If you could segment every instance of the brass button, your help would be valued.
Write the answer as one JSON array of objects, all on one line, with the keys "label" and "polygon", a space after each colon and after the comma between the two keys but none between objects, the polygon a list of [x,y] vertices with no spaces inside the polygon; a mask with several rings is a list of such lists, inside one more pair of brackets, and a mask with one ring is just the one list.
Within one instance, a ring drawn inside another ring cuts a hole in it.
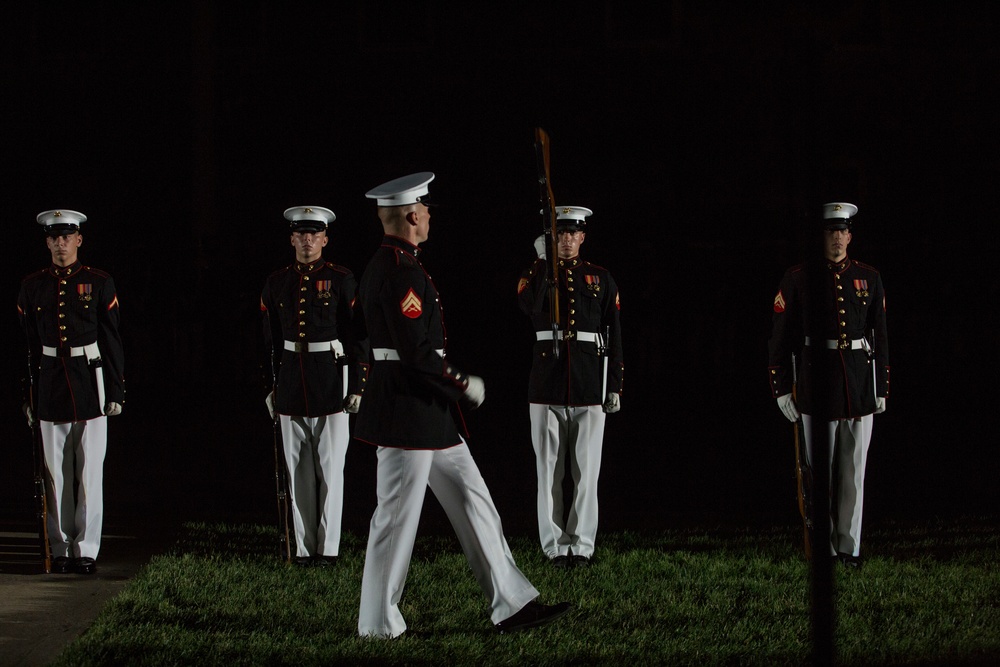
[{"label": "brass button", "polygon": [[843,309],[841,309],[837,312],[842,315],[846,313],[845,312]]},{"label": "brass button", "polygon": [[[300,310],[299,313],[301,315],[305,313],[305,311],[304,310]],[[841,312],[843,312],[842,310]]]},{"label": "brass button", "polygon": [[300,332],[298,335],[300,338],[304,338],[305,337],[305,333]]},{"label": "brass button", "polygon": [[575,309],[570,309],[569,312],[571,315],[575,314]]},{"label": "brass button", "polygon": [[65,306],[65,302],[60,302],[57,304],[61,307]]},{"label": "brass button", "polygon": [[573,292],[574,290],[574,288],[572,287],[568,287],[568,291]]},{"label": "brass button", "polygon": [[838,290],[842,290],[843,289],[842,285],[838,285],[840,284],[836,285],[836,289]]},{"label": "brass button", "polygon": [[299,303],[304,303],[306,301],[305,298],[300,298]]},{"label": "brass button", "polygon": [[573,320],[571,319],[569,323],[571,325],[575,325],[575,320]]},{"label": "brass button", "polygon": [[303,276],[303,280],[307,280],[306,281],[310,280],[310,278],[307,274],[306,276]]},{"label": "brass button", "polygon": [[63,342],[67,342],[67,337],[63,336],[64,337],[60,337],[60,341]]},{"label": "brass button", "polygon": [[63,331],[66,330],[67,327],[64,325],[60,325],[59,328],[59,330]]},{"label": "brass button", "polygon": [[299,324],[299,326],[305,326],[305,322],[304,321],[300,321]]}]

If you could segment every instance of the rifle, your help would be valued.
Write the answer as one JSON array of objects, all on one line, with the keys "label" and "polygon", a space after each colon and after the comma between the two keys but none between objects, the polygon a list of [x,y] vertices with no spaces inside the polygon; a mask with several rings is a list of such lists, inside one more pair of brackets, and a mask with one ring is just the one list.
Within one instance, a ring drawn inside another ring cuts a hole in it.
[{"label": "rifle", "polygon": [[603,333],[599,340],[598,354],[603,358],[601,396],[603,402],[608,393],[607,383],[608,373],[608,353],[610,338],[610,327],[605,326]]},{"label": "rifle", "polygon": [[[291,562],[291,555],[289,533],[288,479],[288,477],[283,450],[279,416],[276,411],[273,420],[273,427],[275,466],[276,490],[278,513],[279,545],[279,555],[287,562]],[[272,371],[274,394],[276,398],[277,383],[276,367],[272,359]]]},{"label": "rifle", "polygon": [[[807,462],[803,448],[804,444],[800,439],[804,440],[804,435],[800,435],[803,431],[803,422],[801,415],[794,425],[794,436],[798,506],[803,522],[804,548],[807,560],[811,559],[812,503],[812,473],[811,468]],[[794,402],[797,398],[797,371],[795,354],[792,358],[793,374],[793,381],[792,396]]]},{"label": "rifle", "polygon": [[554,197],[550,180],[550,143],[548,134],[540,127],[535,127],[535,145],[540,193],[543,233],[549,234],[550,246],[548,254],[550,265],[547,280],[549,285],[551,326],[552,330],[553,356],[558,359],[560,353],[559,346],[560,337],[559,333],[560,323],[558,291],[558,237],[556,231],[556,214],[554,206]]},{"label": "rifle", "polygon": [[30,426],[33,440],[33,469],[39,531],[39,546],[43,562],[43,567],[46,574],[51,573],[51,552],[47,528],[47,497],[45,480],[46,474],[46,468],[44,460],[44,451],[37,411],[35,377],[30,350],[28,356],[29,386],[29,407],[31,411],[33,422]]}]

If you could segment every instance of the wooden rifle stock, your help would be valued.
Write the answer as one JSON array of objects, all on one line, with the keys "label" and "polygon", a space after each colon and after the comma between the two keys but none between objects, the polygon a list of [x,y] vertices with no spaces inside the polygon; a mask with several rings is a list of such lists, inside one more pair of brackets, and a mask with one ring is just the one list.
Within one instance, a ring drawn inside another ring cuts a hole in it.
[{"label": "wooden rifle stock", "polygon": [[550,177],[550,138],[543,128],[535,127],[535,144],[538,167],[538,179],[540,190],[541,209],[543,233],[549,234],[550,247],[548,253],[549,268],[547,280],[549,285],[551,326],[554,357],[559,358],[560,326],[558,256],[558,237],[556,231],[556,215]]},{"label": "wooden rifle stock", "polygon": [[[796,463],[796,476],[798,505],[803,524],[804,550],[807,560],[811,559],[812,545],[812,472],[805,455],[805,437],[802,416],[794,424],[794,440]],[[797,403],[797,371],[796,360],[793,354],[793,377],[792,400]]]},{"label": "wooden rifle stock", "polygon": [[[280,418],[275,411],[273,419],[273,429],[275,464],[276,494],[278,511],[279,555],[287,562],[291,562],[288,492],[288,477],[283,449],[283,445],[280,427]],[[273,389],[273,395],[276,401],[277,389],[276,365],[272,359]]]},{"label": "wooden rifle stock", "polygon": [[33,422],[30,426],[32,434],[33,468],[37,516],[39,531],[39,547],[43,562],[44,572],[50,574],[52,561],[49,539],[47,529],[47,517],[46,468],[44,456],[44,451],[37,409],[35,377],[29,349],[28,359],[29,385],[29,404]]}]

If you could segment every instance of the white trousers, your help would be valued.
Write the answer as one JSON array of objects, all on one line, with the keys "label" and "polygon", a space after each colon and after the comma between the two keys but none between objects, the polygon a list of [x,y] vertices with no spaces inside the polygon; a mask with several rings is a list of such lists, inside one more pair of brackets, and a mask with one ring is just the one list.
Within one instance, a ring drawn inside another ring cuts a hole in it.
[{"label": "white trousers", "polygon": [[395,637],[403,633],[407,626],[399,610],[426,489],[428,485],[448,516],[476,579],[490,602],[491,618],[494,624],[507,619],[538,596],[538,592],[517,567],[504,535],[500,519],[486,485],[464,439],[460,445],[441,450],[412,450],[378,447],[377,486],[377,507],[371,521],[362,584],[358,630],[361,636]]},{"label": "white trousers", "polygon": [[[872,433],[873,415],[867,415],[859,418],[825,422],[830,454],[831,512],[831,555],[842,554],[859,556],[861,539],[866,461]],[[805,435],[807,464],[813,469],[812,417],[802,414]]]},{"label": "white trousers", "polygon": [[[530,403],[531,436],[536,458],[537,488],[537,513],[540,544],[545,555],[550,558],[569,554],[593,557],[598,523],[598,481],[601,463],[603,437],[606,415],[600,406],[571,407]],[[567,456],[572,477],[573,495],[567,516],[563,489]]]},{"label": "white trousers", "polygon": [[102,416],[90,420],[74,422],[39,422],[45,462],[48,477],[46,481],[47,527],[52,557],[87,557],[97,559],[100,549],[103,520],[103,466],[107,445],[107,416]]},{"label": "white trousers", "polygon": [[285,461],[288,472],[297,557],[305,557],[317,555],[332,556],[339,555],[343,507],[344,469],[349,440],[349,415],[343,412],[317,417],[279,416]]}]

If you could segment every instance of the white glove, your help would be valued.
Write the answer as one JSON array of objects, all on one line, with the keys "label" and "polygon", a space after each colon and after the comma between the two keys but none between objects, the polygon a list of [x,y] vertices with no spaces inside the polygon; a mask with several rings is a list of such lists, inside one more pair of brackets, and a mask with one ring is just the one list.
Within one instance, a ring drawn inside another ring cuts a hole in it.
[{"label": "white glove", "polygon": [[274,403],[274,392],[273,390],[266,396],[265,402],[267,409],[271,419],[274,420],[275,416]]},{"label": "white glove", "polygon": [[603,411],[609,414],[614,413],[620,410],[620,398],[618,393],[614,392],[609,392],[603,406]]},{"label": "white glove", "polygon": [[876,405],[875,414],[879,414],[884,412],[887,408],[887,404],[886,397],[876,397]]},{"label": "white glove", "polygon": [[359,410],[361,400],[361,396],[357,394],[351,394],[345,399],[344,406],[344,411],[350,414],[356,414]]},{"label": "white glove", "polygon": [[465,397],[470,403],[472,408],[477,408],[485,401],[485,384],[482,378],[470,374],[467,378],[467,385],[465,391]]},{"label": "white glove", "polygon": [[789,421],[794,423],[798,421],[800,417],[800,414],[797,408],[791,393],[780,396],[776,399],[779,407],[784,415]]},{"label": "white glove", "polygon": [[534,247],[537,254],[540,259],[546,259],[546,238],[544,234],[537,237],[534,242]]},{"label": "white glove", "polygon": [[37,422],[34,415],[33,411],[29,403],[23,403],[22,410],[26,417],[29,428],[33,428]]},{"label": "white glove", "polygon": [[122,413],[122,405],[118,403],[114,402],[110,402],[105,405],[104,412],[105,416],[116,416]]}]

